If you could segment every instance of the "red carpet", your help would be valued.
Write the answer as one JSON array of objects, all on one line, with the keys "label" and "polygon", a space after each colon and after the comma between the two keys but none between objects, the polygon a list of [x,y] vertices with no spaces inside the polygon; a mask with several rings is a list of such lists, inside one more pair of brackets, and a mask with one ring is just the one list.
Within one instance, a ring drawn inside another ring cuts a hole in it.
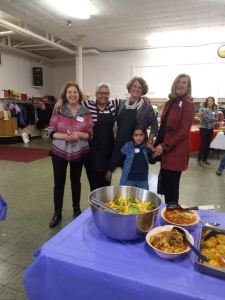
[{"label": "red carpet", "polygon": [[48,156],[49,150],[47,149],[30,148],[18,147],[4,146],[0,146],[0,160],[5,160],[21,162],[30,162],[44,158]]}]

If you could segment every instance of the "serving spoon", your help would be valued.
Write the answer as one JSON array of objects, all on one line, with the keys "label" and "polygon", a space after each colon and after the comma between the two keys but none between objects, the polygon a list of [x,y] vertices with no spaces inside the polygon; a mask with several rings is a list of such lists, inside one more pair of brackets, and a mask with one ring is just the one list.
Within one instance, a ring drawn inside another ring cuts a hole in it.
[{"label": "serving spoon", "polygon": [[206,262],[208,262],[208,258],[204,255],[193,245],[192,244],[188,239],[186,235],[186,232],[182,229],[176,226],[175,225],[172,229],[172,231],[179,231],[177,232],[181,233],[182,237],[184,242],[188,244],[193,252],[202,260]]},{"label": "serving spoon", "polygon": [[214,226],[215,227],[220,226],[220,223],[216,222],[208,222],[201,219],[200,218],[200,222],[204,225],[209,226]]},{"label": "serving spoon", "polygon": [[[173,202],[169,202],[167,205],[166,210],[171,211],[178,209],[184,211],[197,210],[200,208],[198,207],[193,207],[183,208],[179,203]],[[211,226],[215,226],[215,227],[220,225],[220,223],[216,222],[210,222],[204,221],[200,219],[200,222],[203,224],[207,226],[207,225]]]},{"label": "serving spoon", "polygon": [[111,212],[119,214],[120,213],[116,210],[112,208],[111,208],[102,202],[94,198],[92,198],[91,197],[90,202],[96,205],[109,212]]},{"label": "serving spoon", "polygon": [[194,206],[185,208],[180,205],[179,203],[175,202],[169,202],[167,205],[166,209],[170,211],[178,209],[181,210],[185,211],[194,210],[214,210],[220,208],[220,205],[206,205]]},{"label": "serving spoon", "polygon": [[183,211],[187,211],[197,209],[197,207],[193,207],[183,208],[179,203],[173,202],[169,202],[166,207],[166,210],[171,211],[178,209]]}]

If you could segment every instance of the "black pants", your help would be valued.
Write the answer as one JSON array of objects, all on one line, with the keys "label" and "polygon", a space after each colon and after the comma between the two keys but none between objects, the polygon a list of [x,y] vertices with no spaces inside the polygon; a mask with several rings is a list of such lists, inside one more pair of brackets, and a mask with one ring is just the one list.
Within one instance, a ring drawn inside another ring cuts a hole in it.
[{"label": "black pants", "polygon": [[71,182],[72,198],[72,202],[73,208],[78,207],[79,207],[80,203],[81,185],[80,181],[83,164],[83,162],[79,161],[68,161],[61,159],[56,156],[52,156],[52,160],[54,176],[54,204],[55,212],[57,213],[61,213],[63,204],[63,200],[65,183],[66,179],[67,165],[70,164],[70,178]]},{"label": "black pants", "polygon": [[111,183],[107,181],[106,181],[105,177],[106,171],[98,171],[94,170],[94,169],[89,156],[88,155],[85,159],[84,164],[87,176],[89,182],[90,190],[92,191],[98,188],[105,186],[109,186]]},{"label": "black pants", "polygon": [[178,204],[179,198],[179,186],[181,174],[183,172],[179,171],[174,171],[165,169],[161,169],[158,178],[158,186],[157,193],[165,196],[165,203],[172,202],[177,202]]},{"label": "black pants", "polygon": [[202,160],[203,162],[207,160],[210,148],[210,144],[212,137],[213,133],[213,129],[201,128],[200,129],[201,147],[198,156],[198,160],[200,161]]}]

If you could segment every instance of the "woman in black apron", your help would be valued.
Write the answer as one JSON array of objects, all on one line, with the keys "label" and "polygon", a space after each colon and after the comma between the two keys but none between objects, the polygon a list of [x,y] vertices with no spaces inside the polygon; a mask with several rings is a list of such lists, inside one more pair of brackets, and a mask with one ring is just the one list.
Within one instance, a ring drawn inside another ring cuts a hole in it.
[{"label": "woman in black apron", "polygon": [[148,88],[147,84],[143,78],[139,77],[134,77],[127,85],[127,89],[130,95],[129,99],[120,102],[118,109],[116,122],[117,124],[117,131],[116,138],[112,155],[110,166],[110,171],[107,172],[107,179],[111,178],[111,172],[117,167],[121,167],[123,162],[122,160],[121,149],[123,145],[132,139],[132,134],[134,129],[136,125],[141,125],[147,130],[150,125],[151,127],[150,134],[148,138],[146,135],[146,142],[148,140],[149,144],[152,144],[154,136],[156,136],[158,128],[158,123],[153,109],[150,103],[145,100],[142,96],[148,92]]},{"label": "woman in black apron", "polygon": [[93,134],[93,138],[90,142],[90,153],[87,160],[85,164],[86,171],[90,186],[91,191],[100,187],[110,185],[110,181],[107,181],[105,178],[106,171],[108,170],[114,144],[114,137],[113,130],[115,118],[115,114],[117,106],[119,102],[116,100],[109,100],[110,91],[109,90],[109,86],[106,84],[102,84],[97,87],[96,92],[96,102],[88,100],[83,104],[88,108],[93,118],[94,124]]}]

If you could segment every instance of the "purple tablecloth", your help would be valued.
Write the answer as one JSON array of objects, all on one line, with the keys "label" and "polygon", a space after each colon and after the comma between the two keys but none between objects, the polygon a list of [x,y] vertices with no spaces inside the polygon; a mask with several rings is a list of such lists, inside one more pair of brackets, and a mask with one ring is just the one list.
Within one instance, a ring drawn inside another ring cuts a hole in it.
[{"label": "purple tablecloth", "polygon": [[[172,261],[162,259],[156,255],[144,241],[128,242],[119,242],[107,238],[98,231],[93,221],[90,209],[87,209],[81,216],[72,222],[49,241],[45,243],[37,253],[36,259],[26,272],[24,276],[24,281],[27,291],[30,300],[68,300],[72,299],[83,300],[104,300],[124,300],[129,299],[148,300],[152,299],[163,300],[209,299],[210,300],[225,299],[225,284],[224,280],[199,273],[194,268],[195,256],[192,252]],[[208,211],[198,211],[203,220],[219,221],[225,228],[225,215]],[[200,228],[200,224],[192,233],[197,245]],[[155,226],[161,225],[161,220],[159,216]]]}]

